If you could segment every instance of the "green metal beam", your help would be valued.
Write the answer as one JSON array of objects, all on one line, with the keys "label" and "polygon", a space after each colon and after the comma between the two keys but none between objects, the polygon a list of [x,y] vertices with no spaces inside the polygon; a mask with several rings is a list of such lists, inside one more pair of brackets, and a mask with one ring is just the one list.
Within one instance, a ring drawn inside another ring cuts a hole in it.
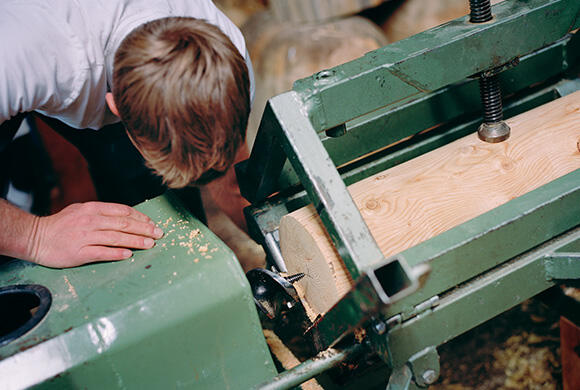
[{"label": "green metal beam", "polygon": [[[545,270],[546,257],[556,249],[570,242],[580,239],[580,227],[571,232],[552,240],[544,245],[508,262],[485,274],[460,285],[448,294],[441,297],[439,305],[391,329],[382,342],[386,349],[382,351],[392,367],[399,367],[405,364],[416,352],[433,345],[440,345],[529,298],[553,286],[554,282],[547,277]],[[380,336],[374,339],[381,343]]]},{"label": "green metal beam", "polygon": [[[367,162],[363,161],[342,171],[341,177],[347,186],[365,178],[421,155],[462,137],[474,132],[479,124],[479,119],[471,119],[458,124],[452,123],[432,131],[427,134],[418,135],[412,139],[395,146],[381,154],[376,154]],[[284,194],[273,198],[264,203],[246,208],[246,216],[250,233],[256,241],[265,245],[264,236],[278,229],[281,217],[301,207],[305,206],[310,202],[305,190],[289,196]],[[563,94],[576,91],[580,86],[580,80],[563,80],[506,104],[504,109],[507,117],[511,117],[553,100]],[[294,173],[294,185],[300,181]]]},{"label": "green metal beam", "polygon": [[337,67],[322,71],[312,76],[295,82],[294,89],[298,94],[313,128],[317,131],[327,130],[380,108],[401,103],[410,97],[415,98],[484,71],[507,63],[515,57],[529,53],[562,38],[569,32],[580,27],[580,3],[576,0],[513,0],[498,4],[493,8],[494,19],[487,23],[471,24],[467,16],[376,50],[360,58]]},{"label": "green metal beam", "polygon": [[[1,263],[0,286],[28,283],[41,284],[50,290],[53,298],[52,305],[45,318],[32,330],[0,348],[0,387],[4,390],[37,387],[44,389],[61,389],[78,388],[101,389],[184,388],[247,389],[277,374],[265,340],[249,284],[233,252],[201,222],[193,217],[177,198],[168,193],[135,207],[148,215],[165,230],[165,235],[152,249],[136,251],[131,259],[117,262],[102,262],[69,269],[52,269],[17,260]],[[0,321],[10,314],[10,308],[3,306]]]},{"label": "green metal beam", "polygon": [[576,170],[539,188],[512,200],[507,203],[401,253],[407,260],[410,267],[426,262],[430,265],[433,271],[422,289],[416,293],[392,305],[385,314],[389,316],[414,311],[414,306],[432,297],[453,288],[457,285],[538,245],[577,226],[580,222],[580,170]]}]

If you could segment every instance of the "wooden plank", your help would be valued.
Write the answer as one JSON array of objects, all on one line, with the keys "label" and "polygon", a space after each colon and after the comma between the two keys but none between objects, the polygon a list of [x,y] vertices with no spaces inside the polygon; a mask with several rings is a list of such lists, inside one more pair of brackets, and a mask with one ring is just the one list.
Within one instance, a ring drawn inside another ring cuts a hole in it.
[{"label": "wooden plank", "polygon": [[[580,168],[580,92],[576,92],[506,121],[512,129],[510,139],[498,144],[490,144],[479,140],[475,133],[438,149],[349,186],[349,190],[371,232],[385,256],[394,255],[465,222],[568,173]],[[280,225],[281,248],[289,273],[304,272],[307,276],[295,285],[299,293],[310,307],[309,314],[313,316],[326,311],[351,288],[352,282],[312,205],[285,216]]]}]

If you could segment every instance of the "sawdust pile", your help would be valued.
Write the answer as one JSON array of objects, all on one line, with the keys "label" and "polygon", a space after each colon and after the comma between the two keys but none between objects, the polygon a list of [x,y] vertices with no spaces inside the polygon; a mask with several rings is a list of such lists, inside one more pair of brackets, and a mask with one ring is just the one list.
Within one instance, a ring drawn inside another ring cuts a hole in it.
[{"label": "sawdust pile", "polygon": [[538,302],[530,300],[440,347],[439,351],[441,358],[441,374],[439,380],[429,389],[444,390],[489,390],[493,389],[506,390],[520,389],[539,390],[556,390],[562,388],[560,357],[559,315]]}]

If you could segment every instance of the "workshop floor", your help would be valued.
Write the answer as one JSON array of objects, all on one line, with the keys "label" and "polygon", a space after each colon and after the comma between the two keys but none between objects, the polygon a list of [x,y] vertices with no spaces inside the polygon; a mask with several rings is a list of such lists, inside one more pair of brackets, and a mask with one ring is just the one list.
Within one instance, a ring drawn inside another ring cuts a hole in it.
[{"label": "workshop floor", "polygon": [[438,348],[441,360],[441,374],[439,380],[429,389],[438,390],[507,390],[518,389],[541,390],[553,390],[562,389],[562,371],[560,356],[559,314],[536,300],[529,300]]}]

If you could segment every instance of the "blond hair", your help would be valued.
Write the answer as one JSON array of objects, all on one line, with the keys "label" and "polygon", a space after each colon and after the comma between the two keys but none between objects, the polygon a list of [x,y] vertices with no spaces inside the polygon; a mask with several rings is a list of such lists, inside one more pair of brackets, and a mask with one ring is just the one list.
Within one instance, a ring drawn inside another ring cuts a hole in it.
[{"label": "blond hair", "polygon": [[248,70],[244,59],[228,37],[217,27],[199,19],[184,17],[170,17],[152,21],[138,27],[126,37],[115,54],[113,82],[113,95],[121,118],[126,127],[130,137],[145,159],[149,167],[162,177],[165,184],[173,189],[203,183],[223,174],[233,164],[237,149],[244,140],[250,108],[249,83]]}]

